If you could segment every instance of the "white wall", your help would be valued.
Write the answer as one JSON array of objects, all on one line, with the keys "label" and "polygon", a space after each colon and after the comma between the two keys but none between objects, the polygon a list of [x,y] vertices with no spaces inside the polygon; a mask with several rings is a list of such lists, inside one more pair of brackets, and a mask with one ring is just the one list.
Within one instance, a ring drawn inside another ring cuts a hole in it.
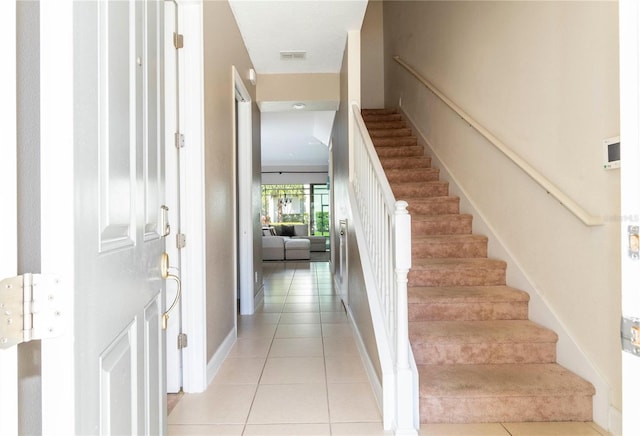
[{"label": "white wall", "polygon": [[[599,402],[604,398],[614,413],[621,408],[619,320],[620,313],[619,172],[602,170],[602,140],[619,134],[618,85],[617,2],[516,2],[438,1],[422,2],[398,1],[384,4],[385,68],[385,95],[387,107],[402,104],[481,216],[497,236],[490,243],[490,254],[508,252],[514,260],[508,268],[508,282],[522,286],[535,297],[530,308],[530,318],[544,323],[550,312],[564,329],[558,349],[560,363],[581,367],[580,359],[567,349],[586,355],[598,391]],[[398,54],[444,93],[592,214],[605,216],[605,226],[586,227],[421,86],[390,58]],[[599,403],[594,418],[607,428],[607,413]]]}]

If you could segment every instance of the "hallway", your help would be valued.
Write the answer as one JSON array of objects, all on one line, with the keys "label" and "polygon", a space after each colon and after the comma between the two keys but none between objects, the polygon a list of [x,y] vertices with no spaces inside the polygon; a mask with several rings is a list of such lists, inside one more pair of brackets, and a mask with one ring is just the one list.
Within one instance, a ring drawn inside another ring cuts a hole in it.
[{"label": "hallway", "polygon": [[252,316],[238,316],[238,340],[206,392],[199,394],[184,394],[168,417],[169,435],[330,435],[383,435],[382,418],[378,410],[346,315],[339,298],[334,291],[328,262],[269,262],[264,264],[265,302]]},{"label": "hallway", "polygon": [[[328,262],[269,262],[264,265],[265,303],[253,316],[238,316],[238,340],[208,389],[202,394],[184,394],[168,417],[168,435],[353,435],[368,436],[385,435],[378,410],[346,315],[339,298],[334,291]],[[440,435],[572,435],[597,436],[608,434],[593,423],[559,423],[447,424],[421,425],[421,434]]]}]

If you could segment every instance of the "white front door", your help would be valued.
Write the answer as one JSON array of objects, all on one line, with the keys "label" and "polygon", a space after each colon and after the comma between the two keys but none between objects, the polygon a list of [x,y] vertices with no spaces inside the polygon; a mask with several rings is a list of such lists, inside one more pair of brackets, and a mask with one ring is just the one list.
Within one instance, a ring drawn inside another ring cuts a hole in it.
[{"label": "white front door", "polygon": [[[621,138],[621,213],[622,317],[631,320],[640,320],[640,260],[637,246],[640,224],[640,128],[639,124],[640,110],[640,6],[636,0],[621,0],[619,4],[620,26],[620,58]],[[632,352],[623,352],[622,364],[623,396],[623,434],[628,435],[640,434],[640,416],[638,412],[640,405],[640,355]],[[631,336],[631,326],[623,324],[623,336]]]},{"label": "white front door", "polygon": [[41,2],[41,100],[42,272],[57,272],[61,277],[72,311],[67,313],[71,336],[42,341],[43,401],[43,428],[48,433],[73,434],[164,434],[166,409],[164,357],[164,334],[160,325],[164,308],[164,285],[160,271],[160,260],[166,243],[161,236],[160,213],[164,198],[163,99],[163,2],[158,0],[74,2],[64,0],[55,2]]}]

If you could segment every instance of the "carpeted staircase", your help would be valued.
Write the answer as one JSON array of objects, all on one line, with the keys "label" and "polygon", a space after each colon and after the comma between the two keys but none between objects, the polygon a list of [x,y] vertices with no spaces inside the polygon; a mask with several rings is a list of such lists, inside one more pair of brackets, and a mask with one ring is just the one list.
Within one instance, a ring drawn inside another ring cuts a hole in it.
[{"label": "carpeted staircase", "polygon": [[459,198],[448,195],[448,183],[439,180],[439,170],[431,167],[431,161],[397,110],[363,110],[362,114],[396,199],[407,200],[412,219],[412,267],[409,277],[409,332],[411,345],[418,365],[420,377],[420,416],[423,423],[512,422],[517,421],[592,421],[592,397],[595,391],[591,384],[555,363],[557,334],[528,320],[528,293],[506,286],[506,262],[487,257],[487,237],[472,234],[472,216],[459,213]]}]

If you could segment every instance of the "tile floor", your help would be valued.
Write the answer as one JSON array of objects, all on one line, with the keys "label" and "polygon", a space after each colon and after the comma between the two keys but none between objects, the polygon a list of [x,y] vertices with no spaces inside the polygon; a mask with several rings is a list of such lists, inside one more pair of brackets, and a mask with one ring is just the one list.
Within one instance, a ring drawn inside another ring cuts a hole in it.
[{"label": "tile floor", "polygon": [[[181,395],[168,418],[168,435],[385,435],[378,410],[346,315],[339,298],[335,295],[328,262],[270,262],[264,264],[265,302],[253,316],[238,316],[238,340],[209,387],[204,393]],[[608,434],[592,423],[505,423],[494,424],[444,425],[440,424],[422,425],[420,435],[572,435],[596,436]]]}]

